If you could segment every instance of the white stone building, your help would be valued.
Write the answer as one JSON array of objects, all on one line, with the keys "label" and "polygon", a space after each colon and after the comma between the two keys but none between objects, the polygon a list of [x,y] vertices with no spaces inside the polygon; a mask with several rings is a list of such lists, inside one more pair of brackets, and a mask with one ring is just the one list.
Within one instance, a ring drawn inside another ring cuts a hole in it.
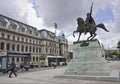
[{"label": "white stone building", "polygon": [[[36,28],[29,25],[23,23],[10,18],[2,15],[0,15],[0,50],[1,52],[5,51],[3,52],[13,53],[9,56],[8,54],[9,60],[9,62],[14,61],[18,64],[24,62],[26,57],[29,58],[30,58],[30,62],[32,62],[32,63],[46,66],[50,65],[50,63],[56,60],[58,64],[63,61],[65,61],[68,54],[68,42],[64,35],[62,36],[56,37],[54,33],[44,29],[43,30],[39,30]],[[2,61],[2,57],[4,56],[0,56],[0,62]],[[29,54],[29,56],[23,55],[24,54]]]}]

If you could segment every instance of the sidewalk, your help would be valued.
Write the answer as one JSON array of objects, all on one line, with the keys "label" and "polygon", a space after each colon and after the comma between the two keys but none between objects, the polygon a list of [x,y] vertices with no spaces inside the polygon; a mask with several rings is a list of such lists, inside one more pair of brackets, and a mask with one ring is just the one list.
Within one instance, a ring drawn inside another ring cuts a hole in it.
[{"label": "sidewalk", "polygon": [[30,83],[30,84],[34,83],[32,84],[120,84],[120,82],[116,82],[102,81],[87,80],[70,79],[60,78],[55,78],[56,74],[57,75],[63,74],[65,69],[67,68],[65,67],[60,67],[62,68],[51,69],[39,71],[28,73],[20,74],[16,77],[12,76],[12,78],[10,78],[7,76],[1,76],[0,79],[0,84],[5,84],[3,83],[8,84],[12,84],[10,83],[14,84],[12,83],[17,84],[18,82],[18,84],[22,83],[26,84]]},{"label": "sidewalk", "polygon": [[[22,70],[21,69],[17,71],[18,74],[25,73],[34,72],[35,71],[39,71],[51,69],[54,69],[54,67],[42,67],[44,68],[41,67],[39,68],[29,69],[28,71]],[[1,71],[0,73],[0,77],[3,76],[5,76],[9,74],[9,71],[8,73],[4,73],[4,75]],[[60,66],[60,67],[64,67],[65,66]],[[55,67],[58,68],[59,68],[59,67]]]},{"label": "sidewalk", "polygon": [[[120,82],[107,81],[103,81],[87,80],[83,80],[79,79],[81,80],[76,79],[72,79],[60,78],[55,78],[56,75],[60,75],[63,74],[66,68],[67,67],[59,67],[61,68],[57,68],[53,69],[55,68],[47,69],[48,68],[39,70],[36,69],[36,71],[31,71],[27,73],[22,73],[18,74],[18,76],[16,77],[12,76],[12,78],[10,78],[7,76],[0,76],[0,84],[7,83],[5,84],[15,83],[13,84],[25,83],[23,84],[27,83],[28,84],[28,83],[32,84],[30,83],[37,84],[120,84]],[[109,61],[108,66],[109,64],[111,69],[116,69],[120,71],[120,63],[119,61],[117,62],[110,62]]]}]

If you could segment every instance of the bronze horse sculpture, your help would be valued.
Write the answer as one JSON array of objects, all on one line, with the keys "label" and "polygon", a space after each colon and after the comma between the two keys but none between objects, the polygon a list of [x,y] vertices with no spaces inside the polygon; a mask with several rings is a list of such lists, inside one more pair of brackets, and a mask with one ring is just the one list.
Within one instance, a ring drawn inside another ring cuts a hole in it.
[{"label": "bronze horse sculpture", "polygon": [[[78,17],[77,19],[78,25],[77,30],[73,32],[73,36],[75,37],[74,33],[79,33],[78,41],[79,41],[81,34],[82,33],[86,33],[84,32],[89,33],[90,33],[90,37],[86,38],[88,39],[86,40],[93,40],[96,35],[97,35],[96,32],[97,28],[100,28],[106,31],[106,32],[110,32],[105,28],[104,24],[100,23],[102,24],[95,25],[91,24],[87,25],[86,24],[84,20],[82,18]],[[90,39],[90,38],[91,38],[92,39]]]}]

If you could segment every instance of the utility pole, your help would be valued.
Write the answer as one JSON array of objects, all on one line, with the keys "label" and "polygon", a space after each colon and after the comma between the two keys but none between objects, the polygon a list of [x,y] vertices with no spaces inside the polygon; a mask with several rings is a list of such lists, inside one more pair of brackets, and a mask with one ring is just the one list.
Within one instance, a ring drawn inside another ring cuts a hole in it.
[{"label": "utility pole", "polygon": [[56,38],[56,33],[57,27],[57,23],[54,23],[55,32],[55,36]]}]

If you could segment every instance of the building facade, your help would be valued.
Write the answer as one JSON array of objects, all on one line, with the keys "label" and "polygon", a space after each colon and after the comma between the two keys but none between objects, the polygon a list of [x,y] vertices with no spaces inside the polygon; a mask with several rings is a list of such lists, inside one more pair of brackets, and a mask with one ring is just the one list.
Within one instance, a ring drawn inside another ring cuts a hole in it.
[{"label": "building facade", "polygon": [[[20,56],[21,53],[25,53],[23,54],[29,53],[30,55],[30,62],[34,64],[38,64],[43,66],[47,66],[50,65],[51,62],[57,60],[57,63],[59,60],[59,63],[58,64],[63,61],[60,59],[66,59],[66,58],[68,54],[68,43],[67,39],[63,36],[56,37],[54,33],[44,29],[43,30],[39,30],[36,28],[31,26],[15,20],[5,16],[1,15],[0,16],[0,51],[3,52],[1,51],[12,53],[19,53],[18,55],[9,57],[9,62],[14,61],[18,64],[19,64],[25,61],[25,57],[24,56]],[[2,59],[2,56],[0,56],[0,63]],[[50,59],[51,61],[48,60]]]}]

